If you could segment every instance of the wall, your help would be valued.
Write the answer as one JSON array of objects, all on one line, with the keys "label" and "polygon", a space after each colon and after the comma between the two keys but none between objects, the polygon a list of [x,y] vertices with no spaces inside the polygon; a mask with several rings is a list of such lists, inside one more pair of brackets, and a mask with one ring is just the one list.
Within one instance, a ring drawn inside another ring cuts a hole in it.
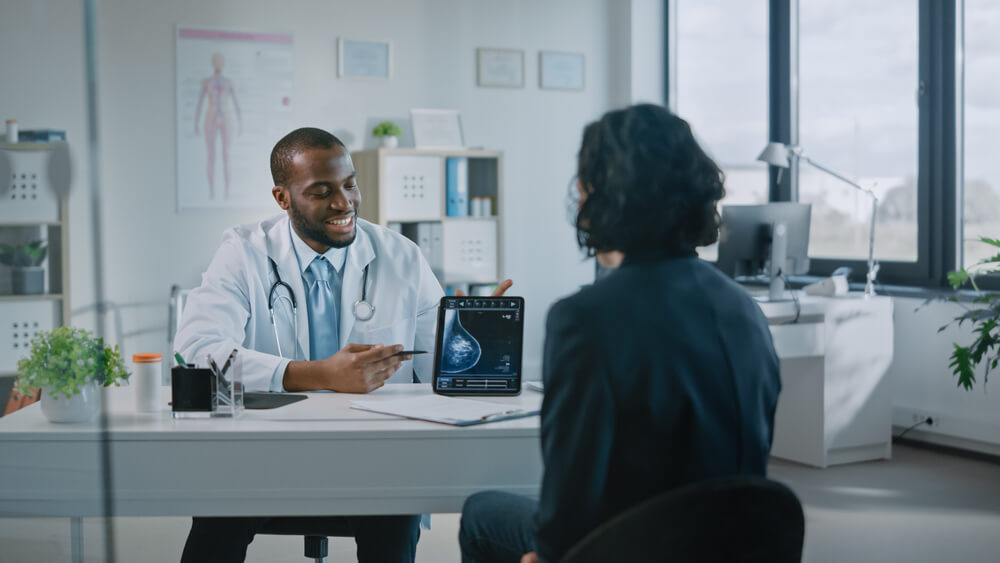
[{"label": "wall", "polygon": [[915,416],[935,418],[933,426],[921,426],[908,433],[907,437],[1000,455],[1000,401],[996,396],[999,377],[983,388],[981,375],[977,377],[978,383],[971,393],[956,387],[956,380],[948,364],[953,342],[966,345],[973,340],[969,324],[964,327],[953,326],[942,332],[936,332],[962,311],[961,305],[947,302],[936,302],[925,305],[923,300],[898,298],[894,300],[895,311],[894,360],[889,372],[893,401],[893,424],[900,429],[913,424]]},{"label": "wall", "polygon": [[665,98],[664,87],[665,54],[664,38],[665,2],[661,0],[631,0],[629,55],[630,83],[629,103],[651,103],[662,104]]},{"label": "wall", "polygon": [[[113,307],[108,326],[110,337],[120,333],[124,354],[166,348],[166,302],[171,285],[196,286],[226,227],[267,217],[279,210],[176,212],[175,175],[175,24],[294,33],[295,45],[295,126],[312,125],[333,130],[355,150],[372,144],[368,132],[374,119],[392,118],[406,125],[410,107],[459,108],[468,145],[505,151],[504,273],[516,281],[512,294],[526,296],[526,369],[539,369],[545,312],[554,300],[593,278],[593,264],[582,259],[567,219],[566,196],[582,126],[625,100],[609,77],[616,38],[610,22],[623,3],[612,0],[492,1],[435,0],[358,2],[311,0],[278,3],[262,1],[172,1],[105,0],[99,3],[100,155],[106,294]],[[20,119],[23,128],[47,126],[67,129],[78,165],[86,161],[81,8],[54,0],[4,4],[0,31],[5,39],[31,48],[0,51],[4,68],[19,80],[0,83],[3,113]],[[71,206],[73,324],[92,327],[93,294],[86,175],[78,171]],[[355,82],[336,79],[336,38],[340,36],[393,40],[393,79],[388,82]],[[512,90],[475,87],[475,47],[519,48],[525,52],[525,88]],[[581,92],[539,90],[537,59],[540,48],[585,53],[587,88]],[[261,177],[259,189],[270,191],[270,178]]]}]

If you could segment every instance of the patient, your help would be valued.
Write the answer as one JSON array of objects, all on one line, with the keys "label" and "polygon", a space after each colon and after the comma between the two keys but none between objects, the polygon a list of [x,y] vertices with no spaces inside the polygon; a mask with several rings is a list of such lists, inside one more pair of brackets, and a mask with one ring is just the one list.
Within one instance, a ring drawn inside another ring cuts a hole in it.
[{"label": "patient", "polygon": [[660,106],[639,105],[608,113],[585,128],[578,158],[578,208],[576,224],[578,244],[608,267],[624,256],[618,269],[553,306],[548,314],[543,368],[545,391],[541,419],[541,448],[545,467],[539,502],[501,492],[477,493],[465,502],[459,535],[464,562],[555,562],[590,531],[617,514],[660,493],[701,479],[738,474],[764,475],[771,444],[775,407],[780,386],[778,364],[765,318],[751,297],[739,286],[697,256],[695,248],[716,242],[720,220],[716,205],[724,194],[722,172],[697,144],[687,123]]}]

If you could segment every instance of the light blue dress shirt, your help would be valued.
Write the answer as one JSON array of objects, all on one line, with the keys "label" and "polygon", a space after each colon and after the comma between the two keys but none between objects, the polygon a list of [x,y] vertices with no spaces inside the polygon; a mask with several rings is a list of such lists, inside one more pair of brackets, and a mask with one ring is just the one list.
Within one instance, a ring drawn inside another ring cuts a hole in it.
[{"label": "light blue dress shirt", "polygon": [[[349,246],[342,248],[330,248],[322,255],[334,269],[329,278],[333,303],[332,308],[338,315],[328,319],[330,323],[335,323],[334,334],[339,334],[339,315],[345,313],[340,310],[344,267]],[[294,230],[289,222],[290,237],[307,294],[305,301],[311,328],[314,321],[312,307],[312,301],[310,297],[313,278],[309,268],[314,259],[320,255],[303,241]],[[275,378],[280,382],[291,358],[286,358],[276,368]],[[309,360],[320,360],[330,356],[317,357],[313,335],[311,331],[310,340]],[[339,341],[335,347],[339,350]]]}]

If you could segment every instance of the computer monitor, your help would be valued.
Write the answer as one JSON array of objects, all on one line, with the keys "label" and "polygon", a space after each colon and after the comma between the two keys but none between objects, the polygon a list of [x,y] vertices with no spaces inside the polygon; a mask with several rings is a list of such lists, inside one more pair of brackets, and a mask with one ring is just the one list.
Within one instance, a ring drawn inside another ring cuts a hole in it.
[{"label": "computer monitor", "polygon": [[811,204],[780,202],[761,205],[727,205],[722,207],[722,218],[716,266],[723,272],[734,278],[764,276],[773,277],[768,268],[773,251],[772,244],[777,225],[783,225],[785,232],[785,259],[778,272],[782,276],[807,274],[809,267],[808,250],[811,210]]}]

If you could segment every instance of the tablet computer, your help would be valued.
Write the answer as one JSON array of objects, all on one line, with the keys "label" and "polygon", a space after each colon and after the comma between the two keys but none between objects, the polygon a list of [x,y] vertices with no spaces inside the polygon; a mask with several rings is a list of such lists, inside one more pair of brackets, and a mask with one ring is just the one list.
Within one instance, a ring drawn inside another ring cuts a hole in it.
[{"label": "tablet computer", "polygon": [[434,363],[433,388],[436,393],[454,396],[504,396],[517,395],[521,392],[524,313],[524,301],[522,297],[445,296],[441,300],[438,313]]}]

